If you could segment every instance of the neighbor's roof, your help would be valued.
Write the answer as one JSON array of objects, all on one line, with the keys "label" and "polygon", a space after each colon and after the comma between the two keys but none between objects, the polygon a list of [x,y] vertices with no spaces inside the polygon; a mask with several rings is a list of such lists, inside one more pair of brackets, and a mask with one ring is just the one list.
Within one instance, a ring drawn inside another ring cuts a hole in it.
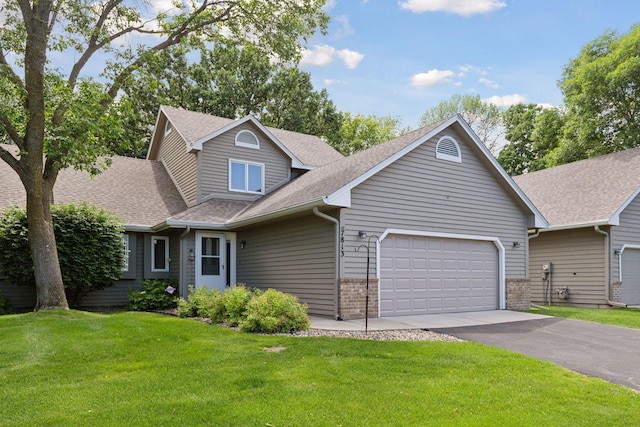
[{"label": "neighbor's roof", "polygon": [[515,181],[551,224],[551,228],[573,228],[592,225],[619,225],[619,213],[636,197],[640,188],[640,147],[525,174],[515,177]]},{"label": "neighbor's roof", "polygon": [[[126,226],[131,229],[138,227],[147,229],[162,223],[169,217],[187,209],[186,205],[170,178],[161,162],[125,157],[112,157],[112,164],[109,168],[93,178],[86,172],[69,169],[60,171],[54,190],[54,203],[86,203],[104,208],[122,218]],[[0,160],[0,209],[15,206],[24,207],[26,203],[25,191],[17,174],[4,162]]]},{"label": "neighbor's roof", "polygon": [[[245,119],[234,120],[210,115],[167,106],[162,106],[160,110],[171,122],[173,126],[185,140],[186,144],[192,144],[217,133],[227,127],[232,127],[247,120]],[[315,167],[321,166],[343,158],[341,154],[335,150],[319,137],[270,127],[263,127],[266,131],[274,137],[303,164]],[[257,125],[261,126],[258,121],[254,119]]]}]

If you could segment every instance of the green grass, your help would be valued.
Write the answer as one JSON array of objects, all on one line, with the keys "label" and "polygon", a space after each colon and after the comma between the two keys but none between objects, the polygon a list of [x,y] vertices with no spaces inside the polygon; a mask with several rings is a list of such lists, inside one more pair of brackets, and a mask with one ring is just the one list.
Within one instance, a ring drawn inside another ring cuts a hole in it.
[{"label": "green grass", "polygon": [[539,314],[565,318],[579,320],[589,321],[598,323],[625,327],[629,328],[640,329],[640,309],[636,308],[614,308],[608,309],[604,308],[583,308],[552,306],[549,307],[545,306],[546,310],[540,309],[532,309],[528,312]]},{"label": "green grass", "polygon": [[[629,389],[575,373],[548,363],[476,343],[414,342],[384,342],[350,339],[252,335],[188,320],[146,313],[99,314],[74,311],[58,311],[0,316],[0,426],[362,426],[451,425],[493,426],[634,425],[640,423],[640,395]],[[264,351],[273,347],[285,347],[281,352]]]}]

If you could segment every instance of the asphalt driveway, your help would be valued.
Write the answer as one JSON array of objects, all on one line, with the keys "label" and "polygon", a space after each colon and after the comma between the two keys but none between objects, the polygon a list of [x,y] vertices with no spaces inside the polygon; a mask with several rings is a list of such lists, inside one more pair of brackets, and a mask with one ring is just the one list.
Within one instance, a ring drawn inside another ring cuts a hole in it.
[{"label": "asphalt driveway", "polygon": [[557,318],[543,318],[516,322],[446,328],[434,328],[430,330],[455,336],[460,338],[506,349],[540,359],[549,361],[585,375],[602,378],[608,381],[626,386],[640,391],[640,330],[604,325],[588,322]]}]

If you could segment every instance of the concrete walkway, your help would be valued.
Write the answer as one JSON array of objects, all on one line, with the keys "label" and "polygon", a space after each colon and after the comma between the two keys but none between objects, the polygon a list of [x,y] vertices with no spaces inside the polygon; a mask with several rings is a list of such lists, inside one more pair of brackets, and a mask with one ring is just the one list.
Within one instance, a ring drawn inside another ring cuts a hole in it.
[{"label": "concrete walkway", "polygon": [[[450,328],[466,326],[495,324],[545,318],[549,316],[503,310],[496,310],[492,311],[485,311],[462,313],[454,313],[423,315],[403,316],[380,318],[368,318],[368,329],[372,331],[381,330],[416,329],[423,329]],[[327,318],[311,316],[311,328],[318,329],[352,331],[365,331],[365,319],[337,321]]]}]

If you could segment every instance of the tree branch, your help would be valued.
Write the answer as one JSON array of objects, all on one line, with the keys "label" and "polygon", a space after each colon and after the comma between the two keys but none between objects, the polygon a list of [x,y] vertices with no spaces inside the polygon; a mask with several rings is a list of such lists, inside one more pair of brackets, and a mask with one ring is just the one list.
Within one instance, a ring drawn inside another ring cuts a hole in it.
[{"label": "tree branch", "polygon": [[8,118],[5,113],[0,113],[0,122],[4,127],[8,134],[10,139],[18,146],[21,151],[26,151],[26,148],[23,137],[19,134],[17,130],[13,125]]},{"label": "tree branch", "polygon": [[0,159],[4,160],[22,179],[23,177],[23,171],[22,166],[19,160],[14,157],[9,151],[0,146]]}]

